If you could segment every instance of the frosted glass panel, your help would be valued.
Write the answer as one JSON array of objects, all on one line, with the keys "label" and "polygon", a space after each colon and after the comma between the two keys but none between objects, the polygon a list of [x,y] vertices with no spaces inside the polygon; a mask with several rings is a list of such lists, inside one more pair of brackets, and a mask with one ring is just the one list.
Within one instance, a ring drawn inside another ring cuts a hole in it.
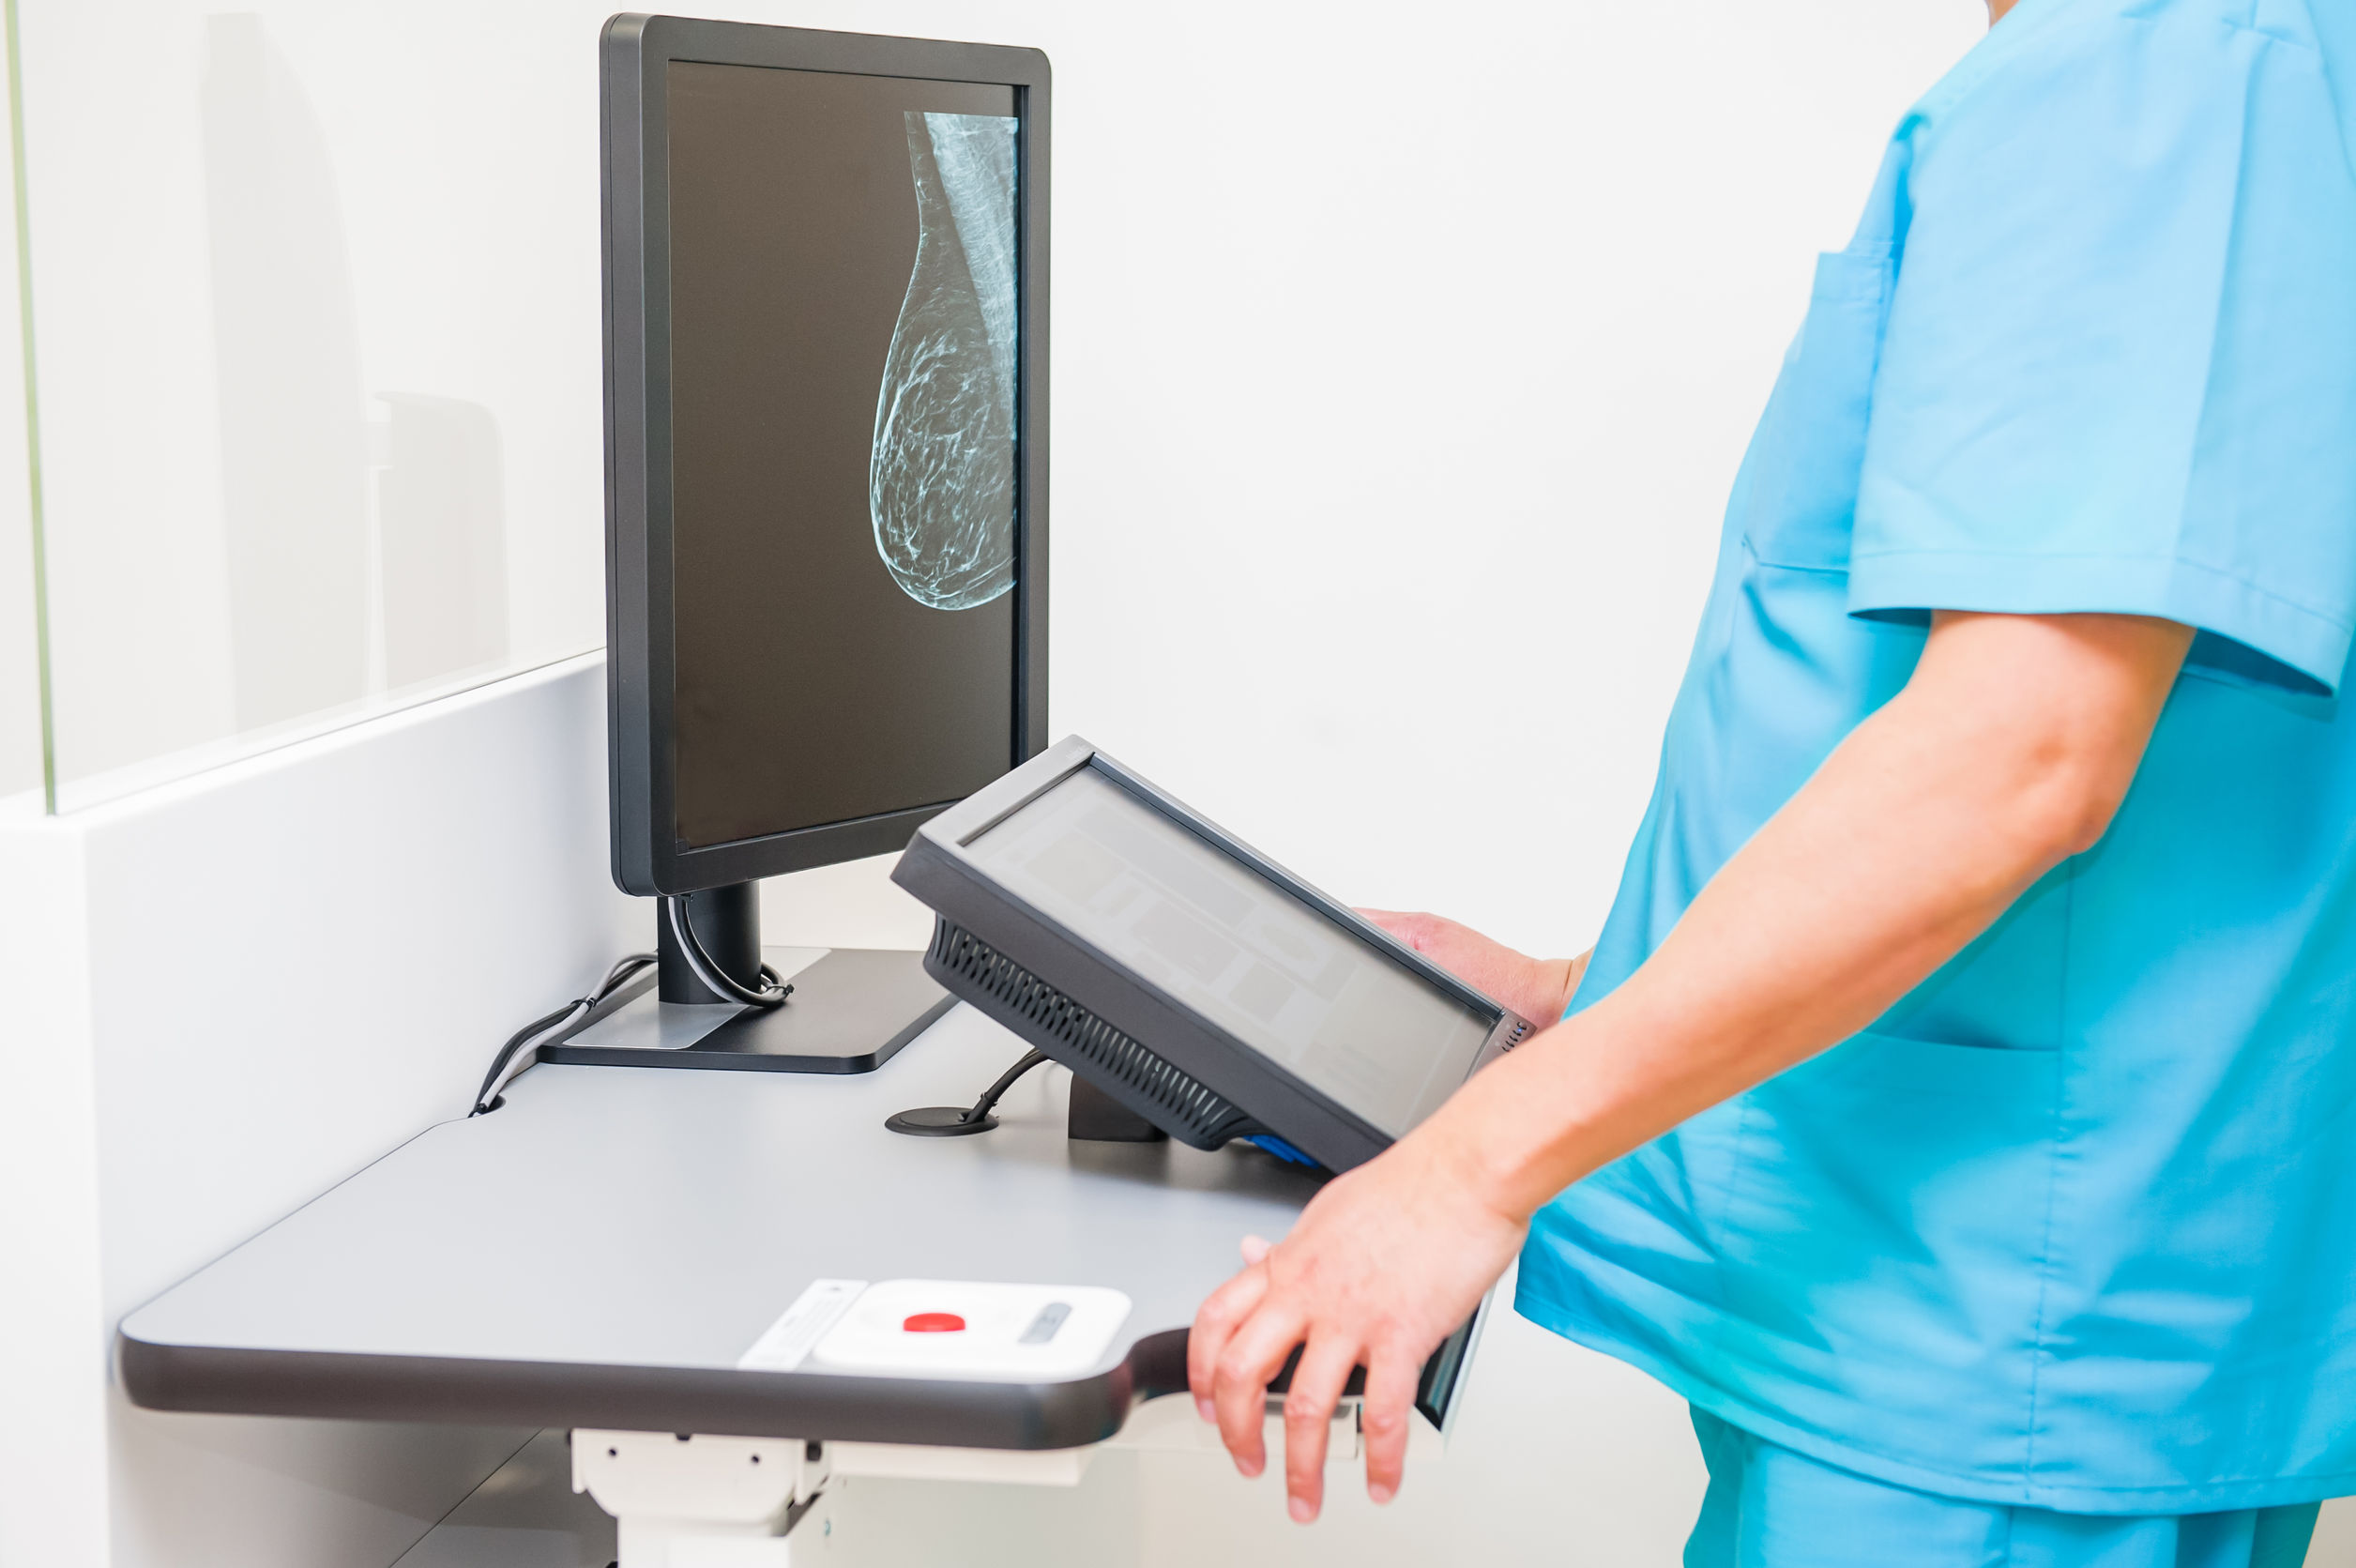
[{"label": "frosted glass panel", "polygon": [[65,809],[401,703],[594,647],[602,640],[602,486],[597,41],[603,4],[430,5],[296,0],[228,14],[187,0],[22,0],[57,759]]}]

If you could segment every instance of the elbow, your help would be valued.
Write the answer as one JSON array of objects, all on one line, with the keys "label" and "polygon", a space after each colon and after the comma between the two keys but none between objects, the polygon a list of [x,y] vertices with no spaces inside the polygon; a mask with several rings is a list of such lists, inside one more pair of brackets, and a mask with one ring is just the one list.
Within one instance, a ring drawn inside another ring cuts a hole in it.
[{"label": "elbow", "polygon": [[2038,749],[2039,754],[2029,761],[2014,798],[2019,807],[2017,830],[2031,860],[2042,869],[2093,848],[2106,833],[2123,799],[2133,771],[2116,767],[2109,755],[2064,744]]},{"label": "elbow", "polygon": [[2106,833],[2119,807],[2120,795],[2106,791],[2088,791],[2059,824],[2051,844],[2051,860],[2055,862],[2092,850]]},{"label": "elbow", "polygon": [[1984,813],[2005,873],[2040,875],[2053,864],[2094,848],[2107,833],[2128,793],[2193,634],[2185,625],[2142,617],[2093,614],[2051,616],[1970,615],[1940,612],[1924,654],[1902,696],[1911,708],[1918,697],[1968,799],[1965,809]]}]

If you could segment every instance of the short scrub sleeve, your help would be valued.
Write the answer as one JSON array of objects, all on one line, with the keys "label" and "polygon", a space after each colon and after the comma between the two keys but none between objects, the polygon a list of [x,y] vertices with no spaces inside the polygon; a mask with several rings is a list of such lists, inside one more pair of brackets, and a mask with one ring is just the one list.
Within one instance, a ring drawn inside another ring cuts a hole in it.
[{"label": "short scrub sleeve", "polygon": [[2164,617],[2196,628],[2192,662],[2296,691],[2337,691],[2356,624],[2356,183],[2325,63],[2294,1],[2280,27],[2253,25],[2249,0],[2029,0],[2005,26],[2030,24],[1948,104],[1927,99],[1899,138],[1910,160],[1902,188],[1903,240],[1868,422],[1850,558],[1849,612],[1914,621],[1934,608],[2027,613],[2108,612]]}]

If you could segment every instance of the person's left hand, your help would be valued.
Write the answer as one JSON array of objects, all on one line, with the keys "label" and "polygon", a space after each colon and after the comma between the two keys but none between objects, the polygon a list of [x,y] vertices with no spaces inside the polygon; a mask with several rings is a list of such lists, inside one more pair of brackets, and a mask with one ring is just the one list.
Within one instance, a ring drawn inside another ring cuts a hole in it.
[{"label": "person's left hand", "polygon": [[1289,1235],[1275,1246],[1247,1240],[1246,1268],[1205,1302],[1193,1323],[1189,1347],[1190,1385],[1205,1420],[1215,1420],[1239,1471],[1254,1477],[1265,1468],[1263,1435],[1267,1387],[1297,1345],[1306,1345],[1284,1402],[1286,1486],[1292,1518],[1314,1520],[1321,1504],[1324,1459],[1332,1411],[1355,1366],[1367,1367],[1361,1418],[1369,1496],[1387,1503],[1400,1484],[1412,1404],[1423,1362],[1460,1326],[1518,1252],[1528,1224],[1479,1197],[1469,1163],[1455,1156],[1437,1117],[1376,1159],[1333,1180],[1311,1202]]}]

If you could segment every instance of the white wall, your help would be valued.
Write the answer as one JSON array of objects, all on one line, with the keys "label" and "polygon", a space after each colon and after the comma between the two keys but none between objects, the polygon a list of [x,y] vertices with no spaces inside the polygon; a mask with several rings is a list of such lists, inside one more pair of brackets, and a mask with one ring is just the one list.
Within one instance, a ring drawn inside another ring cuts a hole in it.
[{"label": "white wall", "polygon": [[79,846],[71,838],[0,821],[0,1562],[55,1562],[78,1567],[104,1561],[106,1332],[97,1190],[94,1065],[86,1045],[91,977],[83,933],[87,922]]},{"label": "white wall", "polygon": [[528,1434],[164,1415],[128,1408],[108,1387],[113,1324],[120,1315],[431,1124],[464,1112],[493,1051],[514,1025],[591,984],[616,955],[650,939],[645,912],[606,879],[602,662],[592,658],[368,724],[73,816],[0,827],[0,995],[8,997],[0,1079],[0,1562],[72,1568],[382,1568]]},{"label": "white wall", "polygon": [[[1594,933],[1649,786],[1661,723],[1690,642],[1728,482],[1804,301],[1815,251],[1845,242],[1896,116],[1984,24],[1974,0],[1768,5],[1688,4],[1384,8],[1205,7],[1151,46],[1161,58],[1138,83],[1139,29],[1109,23],[1071,38],[1058,56],[1061,126],[1058,274],[1057,727],[1078,727],[1322,883],[1364,902],[1443,908],[1541,951],[1576,951]],[[1148,303],[1174,312],[1158,331],[1134,328]],[[1180,136],[1135,129],[1177,109]]]}]

